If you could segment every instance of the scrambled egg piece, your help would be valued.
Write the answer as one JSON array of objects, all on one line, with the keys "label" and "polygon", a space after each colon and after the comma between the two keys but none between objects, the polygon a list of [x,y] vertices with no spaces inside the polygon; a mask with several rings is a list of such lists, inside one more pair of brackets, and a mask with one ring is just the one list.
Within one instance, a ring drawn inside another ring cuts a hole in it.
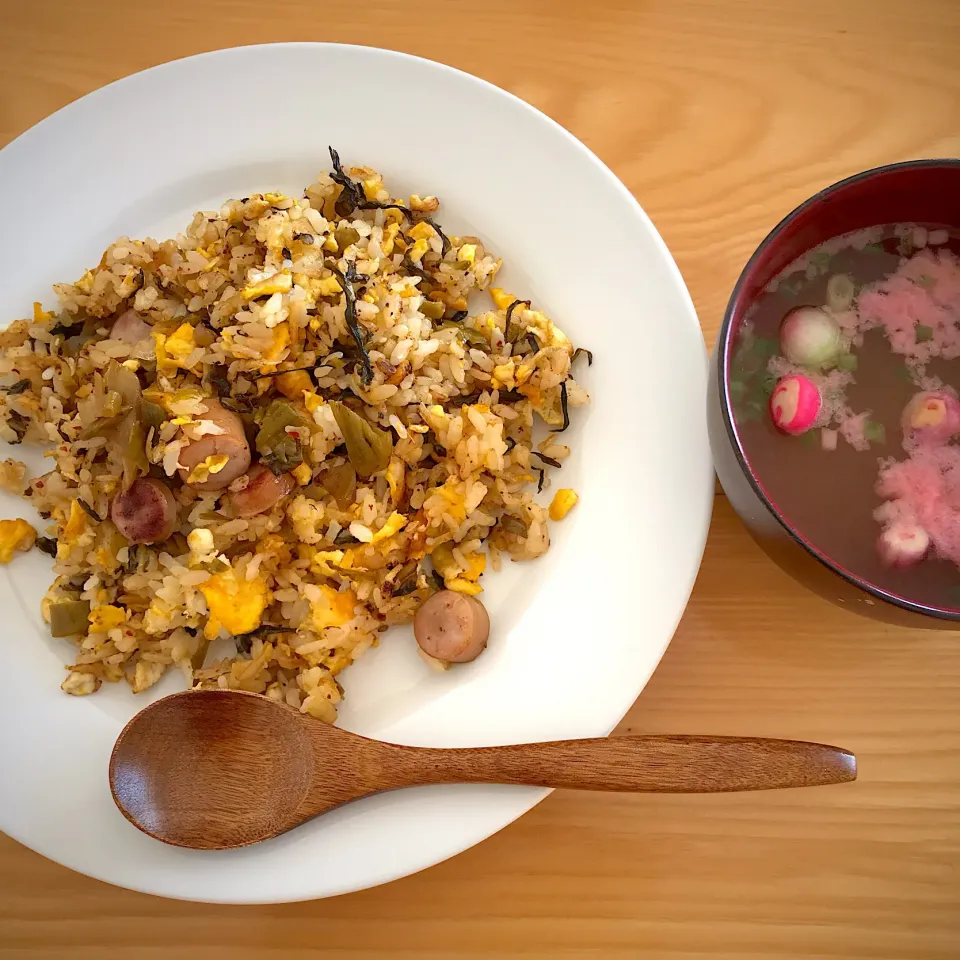
[{"label": "scrambled egg piece", "polygon": [[269,361],[274,361],[278,359],[280,354],[289,346],[291,342],[289,326],[286,322],[282,322],[273,329],[273,341],[271,345],[263,354],[263,359]]},{"label": "scrambled egg piece", "polygon": [[343,626],[353,618],[357,597],[353,591],[349,590],[343,593],[339,593],[333,588],[325,584],[320,586],[321,598],[313,605],[312,616],[312,624],[317,633],[330,626]]},{"label": "scrambled egg piece", "polygon": [[453,544],[443,543],[436,547],[430,555],[434,567],[444,580],[444,584],[447,589],[473,596],[481,593],[483,589],[477,582],[486,568],[486,554],[479,551],[466,554],[467,568],[461,571],[453,556]]},{"label": "scrambled egg piece", "polygon": [[497,308],[501,310],[506,310],[517,298],[512,294],[505,292],[502,288],[492,287],[489,292]]},{"label": "scrambled egg piece", "polygon": [[418,264],[429,249],[429,245],[426,239],[420,239],[415,241],[409,252],[409,259]]},{"label": "scrambled egg piece", "polygon": [[0,520],[0,563],[11,563],[15,551],[25,552],[33,546],[37,536],[36,530],[27,522],[22,519],[14,520]]},{"label": "scrambled egg piece", "polygon": [[471,265],[475,263],[477,248],[476,244],[463,244],[458,251],[458,260],[466,262]]},{"label": "scrambled egg piece", "polygon": [[388,464],[385,472],[385,476],[391,492],[391,496],[394,502],[398,503],[402,497],[405,489],[405,467],[403,461],[396,457],[392,457]]},{"label": "scrambled egg piece", "polygon": [[318,297],[329,297],[338,296],[342,293],[342,288],[337,277],[333,275],[313,281],[311,292]]},{"label": "scrambled egg piece", "polygon": [[152,336],[155,342],[158,371],[165,375],[174,375],[178,369],[188,369],[186,359],[196,347],[195,330],[190,324],[184,323],[168,336],[156,330],[152,331]]},{"label": "scrambled egg piece", "polygon": [[556,521],[562,520],[579,501],[579,496],[574,490],[568,488],[558,490],[551,503],[549,509],[549,516],[551,520]]},{"label": "scrambled egg piece", "polygon": [[456,478],[451,478],[435,491],[447,502],[447,511],[458,524],[463,523],[466,518],[466,504],[464,491],[456,488],[463,487]]},{"label": "scrambled egg piece", "polygon": [[385,256],[389,256],[393,254],[396,237],[399,231],[399,224],[395,222],[386,225],[384,229],[383,236],[380,246]]},{"label": "scrambled egg piece", "polygon": [[69,517],[63,531],[61,541],[68,546],[74,543],[86,532],[88,524],[88,519],[86,514],[80,506],[77,500],[72,500]]},{"label": "scrambled egg piece", "polygon": [[208,639],[213,639],[219,632],[221,625],[234,635],[247,633],[259,627],[268,599],[268,591],[264,579],[257,577],[250,581],[237,579],[235,571],[231,568],[214,576],[199,586],[209,608],[209,618],[203,634]]},{"label": "scrambled egg piece", "polygon": [[344,566],[345,556],[344,550],[332,550],[330,551],[315,551],[311,558],[311,565],[313,570],[320,575],[334,578],[337,573],[336,567]]},{"label": "scrambled egg piece", "polygon": [[299,485],[304,486],[309,485],[312,479],[312,471],[309,465],[305,463],[301,463],[291,472]]},{"label": "scrambled egg piece", "polygon": [[515,368],[512,360],[504,364],[495,365],[491,379],[491,386],[497,389],[505,388],[512,389],[516,387],[516,381]]},{"label": "scrambled egg piece", "polygon": [[306,410],[312,414],[317,410],[324,406],[325,402],[320,396],[311,390],[312,391],[305,391],[303,397]]},{"label": "scrambled egg piece", "polygon": [[91,611],[88,616],[90,633],[104,633],[124,623],[126,618],[126,612],[123,608],[112,605],[103,605]]},{"label": "scrambled egg piece", "polygon": [[293,279],[290,273],[285,270],[267,278],[247,285],[241,292],[244,299],[249,301],[265,295],[277,293],[287,293],[292,289]]},{"label": "scrambled egg piece", "polygon": [[391,537],[400,531],[407,524],[407,518],[398,512],[393,512],[387,519],[382,527],[373,536],[371,543],[376,544]]},{"label": "scrambled egg piece", "polygon": [[424,221],[420,221],[413,226],[408,232],[408,236],[415,241],[428,240],[437,233],[430,224]]},{"label": "scrambled egg piece", "polygon": [[291,400],[299,399],[304,392],[312,392],[313,384],[309,374],[304,370],[293,370],[276,377],[275,384],[279,392]]},{"label": "scrambled egg piece", "polygon": [[572,345],[568,337],[548,318],[541,311],[530,311],[531,316],[528,322],[527,330],[532,331],[540,342],[545,346],[552,347],[561,347],[572,351]]},{"label": "scrambled egg piece", "polygon": [[209,558],[214,552],[214,537],[210,530],[203,528],[195,528],[187,535],[187,543],[192,561],[201,562]]},{"label": "scrambled egg piece", "polygon": [[364,191],[365,199],[369,201],[377,200],[377,196],[383,185],[381,177],[377,177],[363,180],[362,185]]},{"label": "scrambled egg piece", "polygon": [[470,581],[462,577],[458,577],[445,582],[446,589],[472,596],[479,594],[483,588],[477,583]]},{"label": "scrambled egg piece", "polygon": [[435,212],[439,207],[439,201],[437,197],[430,195],[423,198],[416,194],[411,194],[409,200],[409,205],[412,210],[430,213]]},{"label": "scrambled egg piece", "polygon": [[53,314],[44,311],[40,302],[33,302],[33,319],[34,323],[41,324],[49,320],[53,317]]},{"label": "scrambled egg piece", "polygon": [[206,458],[195,466],[187,478],[187,483],[192,484],[205,482],[210,476],[218,473],[223,470],[229,461],[229,457],[225,455],[211,455]]}]

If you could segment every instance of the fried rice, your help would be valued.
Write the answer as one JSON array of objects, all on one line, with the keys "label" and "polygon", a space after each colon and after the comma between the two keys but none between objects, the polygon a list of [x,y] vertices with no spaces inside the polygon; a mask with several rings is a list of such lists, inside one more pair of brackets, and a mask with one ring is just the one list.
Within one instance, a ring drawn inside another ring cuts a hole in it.
[{"label": "fried rice", "polygon": [[[334,721],[343,690],[336,677],[394,624],[409,622],[422,602],[441,587],[476,595],[488,561],[535,559],[549,548],[548,511],[536,498],[547,470],[557,468],[570,452],[559,435],[588,396],[570,374],[577,350],[545,314],[494,284],[501,263],[477,238],[451,236],[436,222],[436,197],[392,198],[375,170],[343,167],[331,149],[332,169],[295,198],[272,192],[228,201],[218,211],[197,213],[184,233],[166,241],[118,239],[76,283],[55,285],[59,307],[13,323],[0,334],[0,434],[8,443],[45,443],[54,469],[30,480],[17,460],[0,464],[0,485],[26,497],[50,526],[35,542],[55,559],[55,580],[43,600],[43,618],[77,647],[62,689],[78,696],[123,679],[141,693],[175,665],[192,685],[258,691],[326,721]],[[234,506],[250,475],[219,491],[202,488],[222,465],[213,455],[186,473],[180,459],[188,445],[219,429],[205,415],[210,397],[242,417],[252,454],[292,488],[267,511],[241,517]],[[161,543],[131,543],[110,519],[112,502],[142,476],[168,484],[176,503],[175,532]],[[0,534],[25,549],[33,543],[32,530],[5,528]],[[553,518],[561,517],[577,497],[565,490],[555,499]],[[143,336],[112,337],[121,317]]]}]

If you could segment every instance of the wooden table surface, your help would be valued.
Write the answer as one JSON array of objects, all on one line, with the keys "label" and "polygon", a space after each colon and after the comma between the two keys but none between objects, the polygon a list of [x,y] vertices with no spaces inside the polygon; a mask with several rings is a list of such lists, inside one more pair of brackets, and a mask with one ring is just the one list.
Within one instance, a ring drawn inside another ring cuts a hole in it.
[{"label": "wooden table surface", "polygon": [[[558,791],[517,824],[451,861],[386,887],[327,901],[243,909],[171,902],[116,889],[70,872],[0,836],[0,957],[164,960],[263,957],[500,957],[808,958],[950,960],[960,957],[960,636],[884,627],[834,608],[793,584],[757,548],[719,495],[703,567],[687,613],[661,666],[620,730],[752,734],[828,740],[855,749],[862,777],[855,787],[758,795],[695,797],[590,795]],[[0,142],[6,142],[49,113],[110,80],[163,61],[225,46],[261,41],[328,40],[389,47],[450,63],[520,95],[574,132],[618,174],[649,212],[679,261],[710,343],[737,274],[758,241],[794,205],[834,179],[877,164],[925,156],[960,156],[960,2],[954,0],[490,0],[483,2],[263,0],[33,1],[22,6],[7,0],[0,38]]]}]

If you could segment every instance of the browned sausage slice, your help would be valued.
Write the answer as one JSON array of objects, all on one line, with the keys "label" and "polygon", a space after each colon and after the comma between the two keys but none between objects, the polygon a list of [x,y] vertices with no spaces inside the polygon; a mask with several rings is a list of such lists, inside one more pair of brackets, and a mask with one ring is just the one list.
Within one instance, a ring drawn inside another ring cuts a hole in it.
[{"label": "browned sausage slice", "polygon": [[288,473],[277,476],[268,468],[258,463],[252,467],[247,475],[248,481],[244,489],[230,494],[228,498],[236,516],[243,518],[250,517],[267,511],[293,490],[297,481]]},{"label": "browned sausage slice", "polygon": [[414,620],[414,630],[417,643],[428,656],[441,660],[455,662],[472,661],[485,649],[489,634],[489,617],[483,604],[476,598],[450,590],[441,590],[426,600],[416,613]]},{"label": "browned sausage slice", "polygon": [[148,544],[162,542],[171,536],[177,525],[177,503],[170,489],[161,481],[151,478],[140,478],[135,481],[128,490],[117,495],[112,502],[110,516],[120,533],[132,543]]},{"label": "browned sausage slice", "polygon": [[208,398],[204,400],[206,412],[197,413],[197,419],[210,420],[226,432],[218,435],[206,435],[184,447],[179,456],[181,478],[186,482],[191,471],[209,456],[226,455],[229,461],[218,473],[210,475],[206,481],[190,484],[194,489],[214,491],[223,489],[249,469],[251,457],[250,448],[246,438],[242,420],[238,414],[225,408],[216,399]]}]

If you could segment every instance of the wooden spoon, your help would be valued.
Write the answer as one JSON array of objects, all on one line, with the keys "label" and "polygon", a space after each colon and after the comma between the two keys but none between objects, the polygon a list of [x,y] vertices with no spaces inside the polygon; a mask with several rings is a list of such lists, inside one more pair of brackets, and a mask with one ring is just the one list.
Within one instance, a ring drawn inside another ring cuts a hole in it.
[{"label": "wooden spoon", "polygon": [[856,778],[856,757],[842,748],[806,742],[755,738],[691,736],[629,736],[463,749],[416,748],[374,741],[323,723],[263,696],[228,690],[185,691],[155,702],[133,718],[121,732],[110,761],[110,782],[114,800],[127,819],[150,836],[171,844],[198,849],[223,849],[251,844],[282,833],[343,803],[382,791],[406,786],[441,783],[497,783],[600,790],[691,793],[757,790],[850,782]]}]

